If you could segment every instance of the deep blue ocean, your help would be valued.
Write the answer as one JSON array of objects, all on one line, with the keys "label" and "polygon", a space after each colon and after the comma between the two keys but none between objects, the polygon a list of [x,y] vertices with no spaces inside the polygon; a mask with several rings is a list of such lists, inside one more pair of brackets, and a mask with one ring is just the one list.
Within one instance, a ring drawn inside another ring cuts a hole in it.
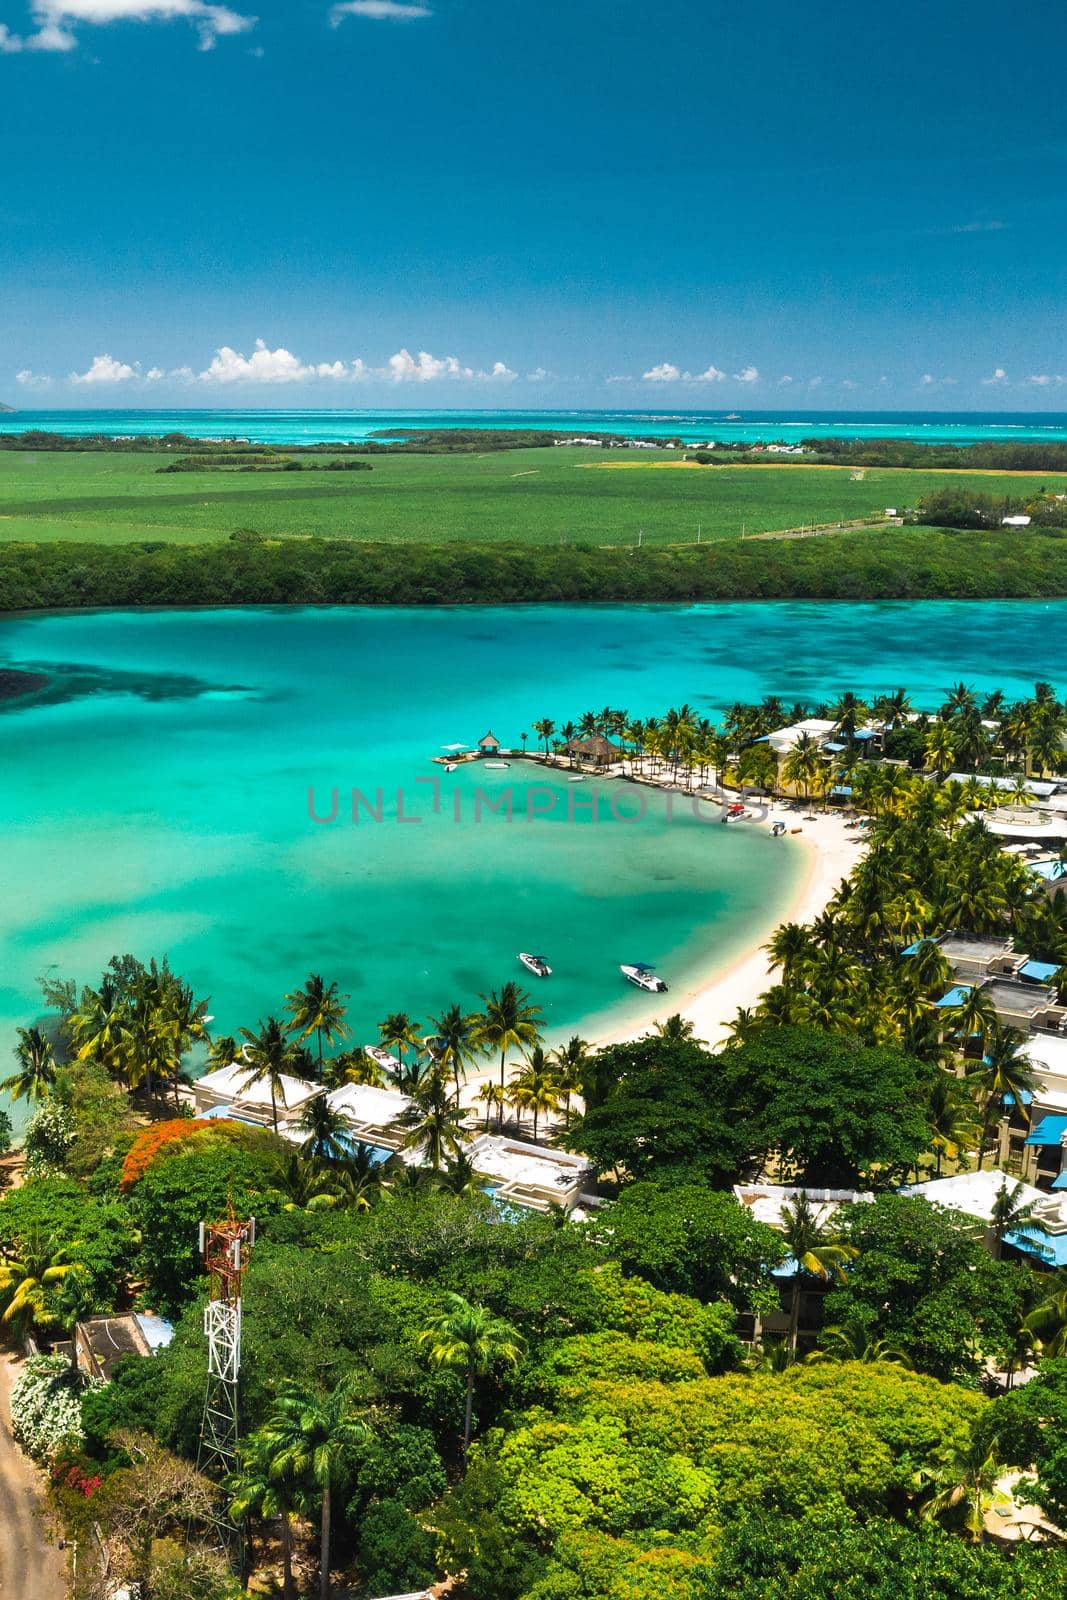
[{"label": "deep blue ocean", "polygon": [[563,411],[493,410],[477,411],[272,409],[90,410],[26,410],[0,415],[0,434],[39,429],[72,436],[91,433],[134,436],[181,432],[197,438],[238,438],[273,444],[353,442],[410,428],[534,429],[556,433],[606,433],[654,438],[680,437],[687,442],[797,441],[809,437],[893,438],[959,444],[987,441],[1067,440],[1067,413],[996,413],[800,411]]}]

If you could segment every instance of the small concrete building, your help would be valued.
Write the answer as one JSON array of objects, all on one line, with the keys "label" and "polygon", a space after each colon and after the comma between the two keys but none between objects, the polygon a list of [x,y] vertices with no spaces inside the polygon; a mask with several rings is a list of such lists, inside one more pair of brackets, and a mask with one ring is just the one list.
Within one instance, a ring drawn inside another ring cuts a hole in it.
[{"label": "small concrete building", "polygon": [[592,1166],[585,1157],[560,1150],[483,1133],[470,1147],[469,1158],[476,1172],[492,1181],[494,1199],[541,1211],[547,1211],[551,1205],[558,1205],[569,1211],[576,1205],[585,1182],[592,1176]]}]

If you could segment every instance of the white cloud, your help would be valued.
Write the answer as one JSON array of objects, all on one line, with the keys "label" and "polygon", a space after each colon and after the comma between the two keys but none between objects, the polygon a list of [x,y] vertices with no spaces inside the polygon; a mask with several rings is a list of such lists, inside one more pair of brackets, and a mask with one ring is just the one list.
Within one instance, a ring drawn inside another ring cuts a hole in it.
[{"label": "white cloud", "polygon": [[985,386],[999,385],[1004,384],[1007,380],[1006,370],[1001,367],[997,367],[991,376],[982,379],[981,381]]},{"label": "white cloud", "polygon": [[437,358],[425,351],[420,351],[416,360],[405,347],[390,357],[387,366],[387,373],[395,383],[436,381],[445,378],[456,378],[473,379],[475,375],[473,369],[464,366],[454,357]]},{"label": "white cloud", "polygon": [[662,362],[642,374],[642,381],[657,383],[672,383],[681,380],[681,370],[675,365],[668,362]]},{"label": "white cloud", "polygon": [[22,369],[16,375],[16,383],[25,388],[40,390],[49,388],[52,384],[52,378],[47,375],[34,373],[31,369]]},{"label": "white cloud", "polygon": [[349,17],[380,21],[408,22],[432,16],[430,7],[404,0],[343,0],[343,3],[334,5],[330,12],[331,27],[337,28]]},{"label": "white cloud", "polygon": [[163,369],[154,366],[149,369],[145,375],[146,381],[157,381],[163,379],[166,375]]},{"label": "white cloud", "polygon": [[478,379],[486,381],[509,383],[514,382],[518,377],[518,373],[510,368],[502,361],[495,361],[489,373],[478,373]]},{"label": "white cloud", "polygon": [[948,376],[938,377],[930,373],[924,373],[920,380],[920,387],[927,388],[956,385],[958,381],[956,377]]},{"label": "white cloud", "polygon": [[808,380],[808,388],[816,388],[822,386],[823,380],[821,376],[814,376]]},{"label": "white cloud", "polygon": [[139,368],[117,360],[108,354],[95,356],[87,371],[81,374],[72,372],[70,376],[70,383],[77,385],[109,385],[127,382],[139,376]]},{"label": "white cloud", "polygon": [[758,369],[753,365],[744,366],[741,371],[734,374],[735,380],[742,383],[749,384],[757,382],[759,378],[759,374]]},{"label": "white cloud", "polygon": [[784,374],[779,380],[780,385],[791,385],[794,381],[793,376],[789,374]]},{"label": "white cloud", "polygon": [[605,381],[609,384],[628,384],[635,381],[632,375],[618,374],[607,376]]},{"label": "white cloud", "polygon": [[120,22],[152,22],[186,20],[197,30],[202,50],[211,50],[218,38],[246,32],[255,26],[257,18],[237,13],[226,5],[212,3],[208,0],[31,0],[30,11],[38,31],[27,35],[14,35],[6,26],[0,25],[0,53],[14,54],[24,50],[62,52],[73,50],[77,44],[76,30],[80,25],[99,26]]},{"label": "white cloud", "polygon": [[857,383],[850,379],[846,378],[841,380],[841,387],[850,390],[857,388]]},{"label": "white cloud", "polygon": [[1026,381],[1031,385],[1042,387],[1054,385],[1058,386],[1067,383],[1067,375],[1061,374],[1035,374],[1029,376]]},{"label": "white cloud", "polygon": [[247,356],[228,346],[220,346],[208,367],[198,375],[201,382],[227,385],[234,383],[281,384],[306,381],[316,378],[339,379],[349,376],[349,368],[342,362],[306,364],[282,346],[272,351],[263,339],[257,339],[252,355]]},{"label": "white cloud", "polygon": [[685,374],[685,380],[699,383],[724,381],[727,374],[710,363],[705,371],[695,375]]},{"label": "white cloud", "polygon": [[544,367],[540,366],[527,374],[527,381],[531,383],[540,383],[547,379],[549,375],[547,371]]}]

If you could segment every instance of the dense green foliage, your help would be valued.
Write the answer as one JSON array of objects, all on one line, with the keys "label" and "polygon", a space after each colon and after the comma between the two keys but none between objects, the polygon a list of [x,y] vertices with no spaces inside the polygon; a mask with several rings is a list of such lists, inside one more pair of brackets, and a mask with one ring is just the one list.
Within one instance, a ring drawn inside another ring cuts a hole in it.
[{"label": "dense green foliage", "polygon": [[1067,542],[1049,534],[966,534],[896,530],[877,535],[843,534],[830,540],[642,548],[566,546],[549,550],[508,544],[416,545],[318,539],[207,544],[0,544],[0,610],[23,610],[94,606],[272,604],[423,604],[808,598],[821,599],[964,598],[1058,596],[1067,593]]}]

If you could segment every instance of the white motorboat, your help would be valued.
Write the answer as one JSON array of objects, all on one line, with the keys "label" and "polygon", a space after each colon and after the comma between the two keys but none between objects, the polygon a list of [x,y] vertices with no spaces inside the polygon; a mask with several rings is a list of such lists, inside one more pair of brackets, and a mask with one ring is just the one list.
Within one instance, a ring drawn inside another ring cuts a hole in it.
[{"label": "white motorboat", "polygon": [[510,763],[502,761],[483,761],[484,768],[488,770],[508,770]]},{"label": "white motorboat", "polygon": [[524,952],[520,952],[518,956],[519,961],[535,976],[541,978],[546,978],[552,975],[552,969],[545,959],[541,956]]},{"label": "white motorboat", "polygon": [[645,991],[657,993],[664,993],[668,991],[668,985],[648,964],[642,963],[634,964],[620,964],[620,970],[629,982]]}]

